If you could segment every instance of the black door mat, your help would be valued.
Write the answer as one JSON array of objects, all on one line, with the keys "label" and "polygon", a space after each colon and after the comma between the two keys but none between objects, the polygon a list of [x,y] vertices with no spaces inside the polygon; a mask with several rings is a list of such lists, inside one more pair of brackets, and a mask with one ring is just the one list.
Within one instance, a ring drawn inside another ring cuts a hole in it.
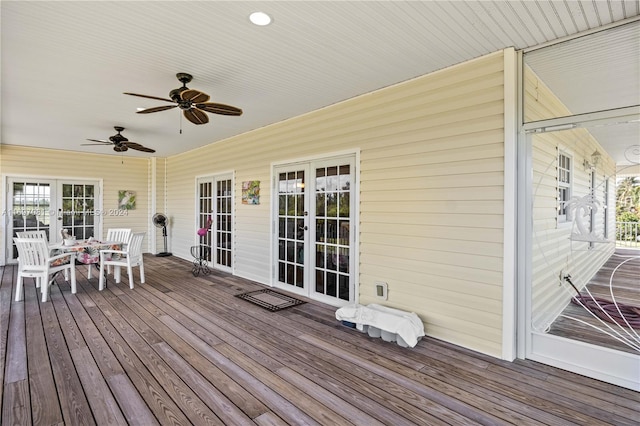
[{"label": "black door mat", "polygon": [[273,312],[306,303],[306,302],[296,298],[268,289],[258,290],[235,295],[238,297]]}]

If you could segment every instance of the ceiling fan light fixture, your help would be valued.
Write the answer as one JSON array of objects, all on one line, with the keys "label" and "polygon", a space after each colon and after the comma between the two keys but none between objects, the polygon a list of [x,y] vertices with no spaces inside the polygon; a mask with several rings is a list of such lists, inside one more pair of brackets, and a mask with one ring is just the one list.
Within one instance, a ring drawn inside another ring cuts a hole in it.
[{"label": "ceiling fan light fixture", "polygon": [[272,21],[272,19],[267,13],[261,12],[254,12],[249,15],[249,17],[250,21],[254,24],[260,26],[265,26],[269,25]]}]

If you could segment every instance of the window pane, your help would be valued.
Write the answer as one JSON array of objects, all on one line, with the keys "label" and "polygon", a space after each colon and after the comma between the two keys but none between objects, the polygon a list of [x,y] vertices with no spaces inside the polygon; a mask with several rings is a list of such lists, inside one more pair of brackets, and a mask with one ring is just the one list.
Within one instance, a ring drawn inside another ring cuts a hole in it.
[{"label": "window pane", "polygon": [[325,216],[325,194],[321,193],[316,195],[316,215],[319,216]]}]

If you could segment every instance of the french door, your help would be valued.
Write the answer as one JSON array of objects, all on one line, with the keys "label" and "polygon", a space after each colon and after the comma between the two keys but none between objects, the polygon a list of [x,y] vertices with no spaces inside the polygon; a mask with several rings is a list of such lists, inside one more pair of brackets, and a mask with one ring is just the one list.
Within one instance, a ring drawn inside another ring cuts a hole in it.
[{"label": "french door", "polygon": [[79,239],[85,239],[100,234],[100,221],[102,212],[100,208],[99,185],[97,181],[76,181],[66,180],[15,178],[8,178],[7,204],[10,208],[10,215],[8,223],[6,247],[7,261],[14,262],[17,258],[17,251],[12,239],[20,231],[44,230],[50,242],[61,240],[61,229],[67,229],[69,234]]},{"label": "french door", "polygon": [[353,231],[355,220],[355,160],[353,156],[343,157],[279,166],[274,169],[274,193],[277,199],[274,203],[276,220],[274,240],[275,264],[275,275],[274,280],[276,287],[338,306],[355,301],[355,235]]},{"label": "french door", "polygon": [[215,268],[231,272],[232,268],[232,220],[233,216],[232,207],[233,198],[232,189],[232,175],[222,175],[199,178],[197,182],[197,198],[198,202],[197,213],[197,228],[203,230],[202,235],[198,235],[198,242],[199,248],[197,254]]}]

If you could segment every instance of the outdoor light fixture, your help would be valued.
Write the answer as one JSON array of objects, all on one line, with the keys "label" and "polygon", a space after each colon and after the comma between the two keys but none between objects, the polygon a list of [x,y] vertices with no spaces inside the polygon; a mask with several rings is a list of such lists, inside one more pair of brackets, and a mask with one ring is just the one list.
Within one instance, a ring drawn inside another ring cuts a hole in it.
[{"label": "outdoor light fixture", "polygon": [[590,161],[586,159],[583,162],[583,164],[585,171],[590,170],[595,170],[600,161],[602,156],[598,150],[596,149],[593,153],[590,158]]}]

